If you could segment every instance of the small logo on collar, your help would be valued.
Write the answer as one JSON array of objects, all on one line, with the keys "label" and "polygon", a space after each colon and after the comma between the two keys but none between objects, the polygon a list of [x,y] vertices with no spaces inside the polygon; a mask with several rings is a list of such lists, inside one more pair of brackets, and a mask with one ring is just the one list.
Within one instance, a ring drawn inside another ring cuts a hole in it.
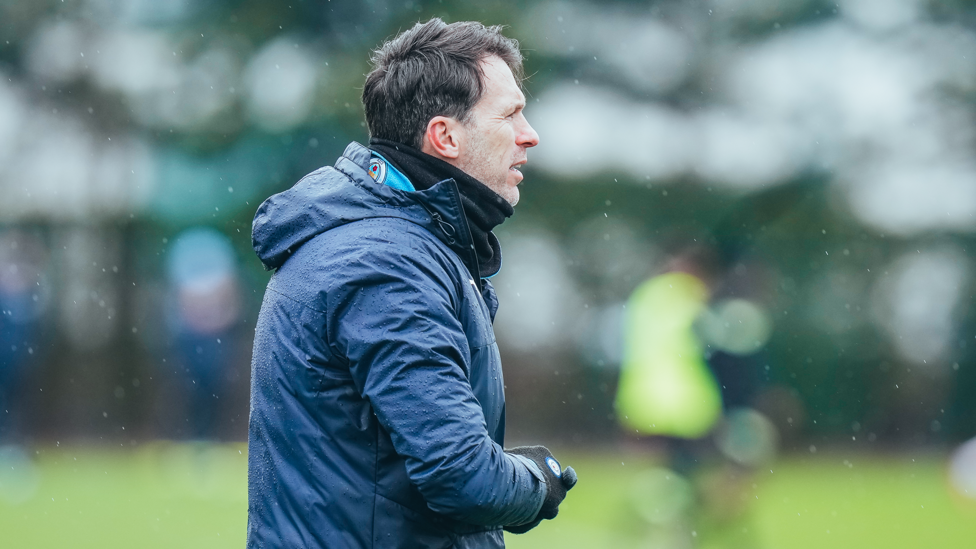
[{"label": "small logo on collar", "polygon": [[371,178],[378,183],[384,183],[386,178],[387,170],[386,162],[382,159],[377,157],[373,157],[370,162],[368,169],[368,172]]}]

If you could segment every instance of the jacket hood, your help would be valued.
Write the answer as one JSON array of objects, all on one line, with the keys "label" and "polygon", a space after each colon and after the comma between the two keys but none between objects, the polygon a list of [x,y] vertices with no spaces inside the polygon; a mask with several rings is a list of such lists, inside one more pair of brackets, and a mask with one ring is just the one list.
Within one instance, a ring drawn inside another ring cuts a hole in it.
[{"label": "jacket hood", "polygon": [[404,219],[424,227],[455,251],[469,268],[477,272],[473,251],[456,184],[453,179],[442,181],[425,191],[404,192],[376,182],[367,173],[372,151],[353,141],[333,167],[323,167],[307,175],[291,188],[266,199],[257,210],[252,225],[252,245],[262,263],[270,270],[279,268],[302,245],[316,236],[341,225],[369,218],[392,217]]}]

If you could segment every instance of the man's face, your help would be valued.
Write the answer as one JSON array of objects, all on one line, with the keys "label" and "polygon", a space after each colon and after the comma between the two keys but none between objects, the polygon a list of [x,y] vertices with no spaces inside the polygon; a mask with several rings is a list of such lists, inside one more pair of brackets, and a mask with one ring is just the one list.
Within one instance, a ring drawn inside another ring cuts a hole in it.
[{"label": "man's face", "polygon": [[519,169],[527,160],[526,149],[537,145],[540,138],[524,117],[525,98],[507,64],[500,58],[493,56],[482,62],[484,77],[484,95],[472,109],[467,122],[463,126],[463,135],[456,166],[483,183],[514,206],[519,200],[518,185],[524,178]]}]

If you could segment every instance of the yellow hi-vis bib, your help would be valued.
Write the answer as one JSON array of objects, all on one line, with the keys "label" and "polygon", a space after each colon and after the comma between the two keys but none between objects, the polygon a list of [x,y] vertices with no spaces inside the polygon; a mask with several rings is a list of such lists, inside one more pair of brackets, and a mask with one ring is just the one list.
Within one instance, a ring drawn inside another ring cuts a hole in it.
[{"label": "yellow hi-vis bib", "polygon": [[617,419],[624,427],[641,434],[664,435],[686,438],[698,438],[707,434],[721,415],[722,403],[717,382],[705,363],[701,345],[693,332],[693,323],[707,303],[708,292],[704,283],[692,275],[675,272],[658,276],[643,283],[635,290],[628,301],[624,337],[624,356],[616,399]]}]

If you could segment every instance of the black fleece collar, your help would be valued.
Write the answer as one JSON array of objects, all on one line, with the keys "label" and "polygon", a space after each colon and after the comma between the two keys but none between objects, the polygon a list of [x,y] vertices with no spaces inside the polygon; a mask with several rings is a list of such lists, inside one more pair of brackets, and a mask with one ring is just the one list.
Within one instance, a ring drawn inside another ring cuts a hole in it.
[{"label": "black fleece collar", "polygon": [[491,231],[514,213],[513,207],[504,199],[481,182],[454,166],[439,159],[408,146],[388,140],[372,138],[369,147],[381,155],[409,179],[417,190],[427,190],[435,184],[448,179],[453,179],[456,183],[460,193],[463,212],[467,220],[478,259],[480,277],[487,277],[495,274],[501,268],[501,253],[499,241]]}]

